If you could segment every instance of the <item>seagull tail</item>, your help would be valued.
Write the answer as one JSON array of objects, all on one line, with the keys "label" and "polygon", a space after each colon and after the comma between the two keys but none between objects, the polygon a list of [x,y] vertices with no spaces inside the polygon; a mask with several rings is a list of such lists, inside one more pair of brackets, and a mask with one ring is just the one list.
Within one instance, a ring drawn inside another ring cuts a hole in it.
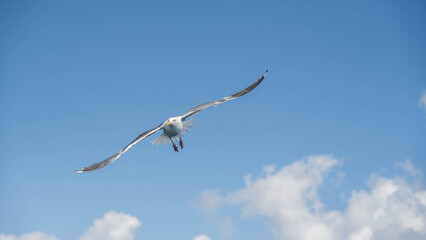
[{"label": "seagull tail", "polygon": [[171,142],[170,138],[163,133],[164,134],[162,134],[158,137],[152,141],[151,142],[152,144],[157,145],[161,145],[171,143]]},{"label": "seagull tail", "polygon": [[181,135],[182,137],[184,133],[189,132],[189,131],[192,126],[194,122],[194,118],[191,119],[185,122],[183,122],[182,133],[181,131]]}]

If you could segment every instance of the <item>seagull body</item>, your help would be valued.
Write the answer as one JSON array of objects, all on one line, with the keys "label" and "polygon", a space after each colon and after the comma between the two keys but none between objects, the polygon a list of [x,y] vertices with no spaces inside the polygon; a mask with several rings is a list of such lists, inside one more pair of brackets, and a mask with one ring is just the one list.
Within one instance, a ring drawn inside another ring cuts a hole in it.
[{"label": "seagull body", "polygon": [[164,132],[161,135],[152,141],[151,142],[152,144],[157,145],[172,143],[175,152],[179,152],[177,145],[173,142],[179,140],[179,144],[182,150],[184,146],[182,139],[183,134],[189,131],[193,124],[194,119],[192,119],[185,121],[188,118],[198,113],[203,110],[213,106],[216,106],[223,103],[240,97],[251,91],[259,85],[263,81],[268,71],[267,69],[261,78],[260,78],[248,87],[243,90],[232,95],[218,100],[199,105],[191,109],[183,115],[172,117],[165,121],[160,124],[160,125],[141,134],[130,143],[117,153],[103,161],[93,164],[76,171],[80,173],[83,172],[87,172],[99,169],[111,163],[121,156],[122,154],[126,152],[130,149],[136,144],[142,140],[161,130]]},{"label": "seagull body", "polygon": [[151,142],[152,144],[157,145],[172,143],[175,151],[178,152],[178,147],[174,144],[173,140],[179,140],[179,144],[183,149],[183,144],[182,139],[181,139],[184,133],[188,132],[190,128],[191,128],[194,121],[194,119],[188,120],[190,121],[182,122],[182,117],[173,117],[162,123],[162,127],[163,133],[159,137],[152,141]]}]

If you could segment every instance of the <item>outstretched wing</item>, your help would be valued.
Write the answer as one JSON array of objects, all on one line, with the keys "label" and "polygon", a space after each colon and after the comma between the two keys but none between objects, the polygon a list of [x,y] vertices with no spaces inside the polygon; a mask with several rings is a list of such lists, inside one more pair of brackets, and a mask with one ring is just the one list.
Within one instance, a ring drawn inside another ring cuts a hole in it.
[{"label": "outstretched wing", "polygon": [[212,106],[216,106],[223,103],[240,97],[246,94],[251,91],[259,85],[263,80],[268,72],[268,70],[266,70],[266,71],[261,78],[260,78],[248,87],[245,89],[230,96],[214,101],[202,104],[191,109],[186,113],[183,115],[181,115],[182,121],[183,121],[187,118],[199,112]]},{"label": "outstretched wing", "polygon": [[145,132],[141,134],[130,143],[117,153],[103,161],[85,167],[79,170],[75,171],[79,173],[83,172],[87,172],[99,169],[113,162],[118,158],[124,153],[126,152],[136,144],[143,139],[144,139],[150,136],[156,132],[162,129],[162,124],[161,124],[157,127],[152,129]]}]

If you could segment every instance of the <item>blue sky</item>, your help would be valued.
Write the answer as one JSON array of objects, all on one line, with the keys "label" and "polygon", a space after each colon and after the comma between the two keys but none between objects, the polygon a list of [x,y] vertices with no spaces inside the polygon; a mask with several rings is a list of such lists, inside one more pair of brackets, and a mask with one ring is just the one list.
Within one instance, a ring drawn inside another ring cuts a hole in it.
[{"label": "blue sky", "polygon": [[[1,1],[0,6],[0,105],[2,109],[0,147],[0,233],[18,235],[38,231],[52,234],[62,240],[79,238],[106,212],[124,213],[137,218],[143,225],[134,228],[135,239],[190,239],[203,233],[212,239],[280,239],[285,229],[274,232],[274,219],[258,213],[244,218],[244,203],[236,203],[225,196],[248,188],[243,179],[246,174],[268,178],[261,173],[264,166],[275,164],[275,174],[309,156],[325,156],[324,181],[318,186],[316,195],[324,205],[323,211],[346,211],[352,192],[383,186],[369,181],[378,174],[384,179],[403,179],[413,192],[424,193],[422,174],[410,174],[397,164],[414,165],[417,172],[426,172],[426,110],[419,101],[426,82],[426,6],[423,1],[290,2],[286,1],[158,1],[154,2],[132,1],[123,2],[113,1]],[[181,114],[196,105],[229,95],[244,88],[261,76],[266,69],[270,71],[265,81],[251,93],[239,99],[205,111],[196,116],[191,132],[184,137],[185,148],[176,154],[170,145],[154,146],[144,140],[107,168],[86,174],[76,174],[73,170],[104,159],[119,150],[139,134],[172,116]],[[199,208],[206,192],[231,205],[207,212]]]}]

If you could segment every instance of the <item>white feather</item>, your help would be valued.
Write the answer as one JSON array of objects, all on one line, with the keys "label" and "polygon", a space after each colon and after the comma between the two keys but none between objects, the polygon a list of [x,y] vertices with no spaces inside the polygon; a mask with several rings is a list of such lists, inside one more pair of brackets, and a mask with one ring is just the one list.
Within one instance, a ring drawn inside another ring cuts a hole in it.
[{"label": "white feather", "polygon": [[170,138],[163,133],[164,134],[162,134],[158,137],[152,141],[151,142],[152,144],[157,145],[161,145],[171,143],[171,142]]},{"label": "white feather", "polygon": [[194,119],[191,119],[185,122],[183,122],[182,130],[181,132],[181,136],[185,135],[184,134],[184,133],[189,132],[189,131],[192,126],[194,122]]}]

